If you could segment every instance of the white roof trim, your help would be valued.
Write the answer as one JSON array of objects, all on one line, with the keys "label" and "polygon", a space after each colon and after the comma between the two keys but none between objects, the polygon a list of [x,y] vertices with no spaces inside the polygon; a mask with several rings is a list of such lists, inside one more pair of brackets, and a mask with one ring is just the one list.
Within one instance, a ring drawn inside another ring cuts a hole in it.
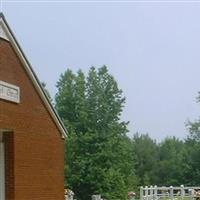
[{"label": "white roof trim", "polygon": [[5,26],[4,22],[2,18],[0,18],[0,37],[4,39],[9,41],[8,37],[4,28]]},{"label": "white roof trim", "polygon": [[9,41],[12,46],[17,54],[23,65],[32,82],[41,98],[50,114],[54,121],[60,131],[63,138],[67,137],[67,131],[57,113],[54,109],[44,91],[43,90],[41,85],[31,66],[23,52],[18,43],[15,37],[5,19],[3,15],[3,14],[0,13],[0,26],[3,31],[2,30],[2,34],[0,34],[0,37]]}]

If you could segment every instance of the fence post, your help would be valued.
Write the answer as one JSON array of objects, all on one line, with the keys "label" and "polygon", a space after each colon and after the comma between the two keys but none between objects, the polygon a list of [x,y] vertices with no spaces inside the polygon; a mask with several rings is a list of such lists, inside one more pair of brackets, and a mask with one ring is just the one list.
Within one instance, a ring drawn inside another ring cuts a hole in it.
[{"label": "fence post", "polygon": [[181,185],[181,199],[183,200],[185,195],[184,185]]},{"label": "fence post", "polygon": [[170,186],[170,199],[173,200],[173,186]]},{"label": "fence post", "polygon": [[150,200],[154,199],[153,198],[153,186],[151,184],[150,189]]},{"label": "fence post", "polygon": [[145,199],[148,200],[148,186],[145,186]]},{"label": "fence post", "polygon": [[192,189],[188,189],[190,200],[192,200],[194,196],[194,190]]},{"label": "fence post", "polygon": [[158,198],[157,191],[158,193],[157,189],[157,185],[155,185],[154,188],[154,199],[157,200]]},{"label": "fence post", "polygon": [[141,185],[140,190],[140,200],[143,200],[143,187]]}]

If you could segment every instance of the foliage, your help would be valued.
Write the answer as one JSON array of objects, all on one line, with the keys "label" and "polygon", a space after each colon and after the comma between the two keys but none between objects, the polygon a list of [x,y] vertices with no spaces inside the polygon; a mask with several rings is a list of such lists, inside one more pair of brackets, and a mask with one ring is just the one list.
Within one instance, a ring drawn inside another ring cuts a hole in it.
[{"label": "foliage", "polygon": [[177,186],[183,184],[183,168],[184,162],[183,164],[184,152],[184,142],[174,137],[170,137],[172,138],[166,138],[159,146],[159,160],[155,174],[156,177],[159,177],[160,180],[155,181],[161,185],[164,183],[168,186],[173,185]]},{"label": "foliage", "polygon": [[140,134],[136,133],[133,138],[133,142],[132,140],[133,146],[133,152],[135,153],[136,157],[136,166],[135,164],[136,169],[136,173],[138,177],[140,186],[141,185],[148,185],[152,184],[153,180],[153,175],[152,173],[154,168],[156,167],[158,159],[158,148],[155,141],[152,140],[148,135],[149,134],[142,135],[138,135]]},{"label": "foliage", "polygon": [[185,145],[184,142],[174,137],[170,138],[166,138],[163,142],[157,143],[148,136],[148,134],[144,135],[135,134],[133,138],[133,150],[136,155],[136,159],[135,170],[139,180],[140,185],[158,185],[162,186],[165,185],[167,186],[174,185],[176,186],[185,183],[185,180],[183,176],[186,165],[185,162],[183,162],[186,157]]},{"label": "foliage", "polygon": [[[200,119],[193,122],[188,122],[187,126],[189,134],[186,140],[181,140],[175,137],[168,137],[159,143],[154,140],[147,134],[143,134],[135,133],[132,139],[126,136],[128,123],[120,120],[122,111],[125,103],[125,99],[114,78],[108,72],[107,67],[104,66],[98,69],[91,67],[87,76],[80,69],[76,74],[68,69],[65,73],[61,75],[57,85],[58,91],[55,98],[56,108],[58,112],[65,124],[69,132],[68,138],[66,142],[65,163],[66,184],[76,193],[78,200],[90,200],[92,194],[101,194],[103,198],[110,200],[126,200],[128,192],[133,190],[137,192],[140,185],[155,185],[162,186],[179,185],[183,184],[188,185],[200,185]],[[200,101],[200,94],[197,100]]]},{"label": "foliage", "polygon": [[[193,122],[189,121],[187,124],[187,129],[188,127],[189,134],[186,140],[186,147],[187,153],[186,155],[187,165],[184,171],[184,177],[186,177],[187,183],[189,185],[199,185],[200,183],[200,168],[199,170],[200,162],[200,123],[200,119],[198,119]],[[197,102],[199,103],[200,101],[200,92],[197,98]]]},{"label": "foliage", "polygon": [[109,74],[106,65],[98,69],[91,67],[86,78],[80,69],[76,75],[71,70],[67,70],[60,78],[57,84],[58,92],[56,95],[56,109],[63,120],[70,133],[66,145],[66,177],[68,186],[72,188],[77,195],[78,199],[85,200],[91,199],[91,194],[101,194],[104,198],[118,200],[126,200],[128,189],[135,185],[134,162],[134,156],[132,150],[132,145],[130,139],[126,136],[127,130],[127,122],[120,121],[121,115],[125,101],[121,91],[118,87],[117,83],[114,79],[114,77]]}]

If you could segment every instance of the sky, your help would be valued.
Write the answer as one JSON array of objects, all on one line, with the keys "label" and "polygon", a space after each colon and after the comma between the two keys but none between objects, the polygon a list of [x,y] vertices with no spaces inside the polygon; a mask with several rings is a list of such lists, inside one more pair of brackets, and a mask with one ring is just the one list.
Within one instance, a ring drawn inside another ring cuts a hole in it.
[{"label": "sky", "polygon": [[45,82],[52,96],[56,93],[56,84],[61,73],[70,68],[75,72],[80,68],[86,73],[91,66],[101,67],[103,65],[107,65],[110,73],[115,77],[126,98],[126,103],[121,120],[130,121],[129,127],[131,137],[136,132],[147,133],[153,138],[160,141],[169,136],[175,136],[184,139],[188,133],[185,126],[188,120],[194,121],[200,114],[200,105],[195,101],[200,89],[200,1],[134,1],[68,1],[3,1],[2,10],[9,24],[40,80]]}]

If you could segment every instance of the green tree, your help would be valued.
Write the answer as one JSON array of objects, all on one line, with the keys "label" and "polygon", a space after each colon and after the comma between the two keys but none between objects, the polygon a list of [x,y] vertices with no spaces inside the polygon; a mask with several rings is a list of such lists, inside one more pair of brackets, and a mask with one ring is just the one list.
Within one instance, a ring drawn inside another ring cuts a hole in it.
[{"label": "green tree", "polygon": [[109,74],[106,65],[98,69],[91,67],[87,76],[81,71],[76,74],[69,70],[62,74],[57,84],[58,92],[56,95],[56,108],[69,131],[69,136],[66,143],[66,178],[68,186],[74,190],[79,200],[90,200],[92,194],[100,194],[105,198],[112,200],[126,200],[128,189],[133,187],[136,181],[134,171],[134,156],[130,139],[126,136],[127,130],[127,123],[120,120],[123,107],[125,103],[125,99],[113,76]]},{"label": "green tree", "polygon": [[139,184],[142,185],[150,185],[154,184],[154,176],[153,171],[156,167],[158,159],[158,148],[156,142],[150,138],[148,134],[144,134],[138,135],[140,134],[136,133],[133,138],[132,142],[133,146],[133,151],[136,156],[135,167],[137,168],[135,169],[139,180]]},{"label": "green tree", "polygon": [[160,185],[160,186],[164,185],[168,186],[173,185],[179,185],[187,183],[184,176],[185,171],[188,166],[186,160],[188,152],[185,146],[184,142],[174,137],[166,138],[162,143],[158,143],[150,138],[148,134],[144,135],[135,134],[133,138],[133,151],[136,156],[135,165],[136,174],[138,177],[140,185]]},{"label": "green tree", "polygon": [[184,184],[184,179],[183,175],[184,167],[184,151],[185,147],[184,142],[180,140],[175,137],[169,137],[159,144],[159,161],[157,162],[157,166],[154,174],[157,179],[156,182],[159,185],[164,185],[168,186],[173,185],[179,185]]},{"label": "green tree", "polygon": [[[186,167],[184,176],[186,177],[187,183],[189,185],[199,185],[200,183],[200,168],[199,170],[200,162],[200,122],[200,118],[193,122],[189,121],[188,122],[186,125],[187,129],[188,127],[189,134],[185,142],[186,144],[187,152],[186,156],[187,162],[187,167]],[[197,103],[200,103],[200,91],[199,94],[197,98]]]}]

